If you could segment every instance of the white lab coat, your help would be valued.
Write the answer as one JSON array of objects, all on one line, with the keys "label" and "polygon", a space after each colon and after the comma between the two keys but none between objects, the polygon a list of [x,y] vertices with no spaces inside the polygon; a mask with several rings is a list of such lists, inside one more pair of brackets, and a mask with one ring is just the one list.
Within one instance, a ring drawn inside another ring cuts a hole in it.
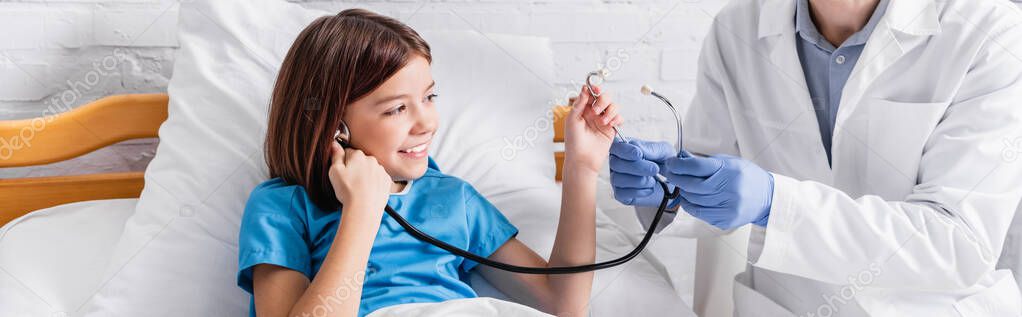
[{"label": "white lab coat", "polygon": [[715,236],[723,233],[687,215],[680,216],[662,233],[700,237],[699,250],[715,249],[717,254],[747,252],[748,267],[734,278],[734,313],[739,316],[1022,316],[1022,297],[1010,271],[994,269],[1022,194],[1022,159],[1012,160],[1010,141],[1022,134],[1022,12],[1004,0],[894,0],[871,36],[844,89],[833,138],[833,164],[828,164],[797,52],[794,22],[794,0],[734,0],[717,15],[701,54],[696,96],[686,116],[685,147],[695,153],[740,155],[773,173],[776,184],[767,229],[753,226],[744,246]]}]

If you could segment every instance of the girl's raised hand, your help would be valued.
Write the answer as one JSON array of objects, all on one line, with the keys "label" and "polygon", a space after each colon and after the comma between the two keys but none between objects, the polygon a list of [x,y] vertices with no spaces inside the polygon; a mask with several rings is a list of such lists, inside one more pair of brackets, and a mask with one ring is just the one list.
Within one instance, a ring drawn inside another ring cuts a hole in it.
[{"label": "girl's raised hand", "polygon": [[593,87],[599,97],[594,101],[588,90],[588,86],[583,86],[579,96],[574,103],[565,123],[565,163],[591,170],[598,173],[608,156],[609,149],[614,139],[615,133],[614,128],[622,123],[623,119],[618,113],[618,106],[612,102],[609,93],[601,91],[600,87]]},{"label": "girl's raised hand", "polygon": [[338,200],[346,206],[359,206],[354,210],[372,210],[375,216],[381,216],[388,200],[393,182],[390,176],[374,157],[365,155],[361,150],[351,149],[345,149],[335,142],[331,142],[332,157],[328,176]]}]

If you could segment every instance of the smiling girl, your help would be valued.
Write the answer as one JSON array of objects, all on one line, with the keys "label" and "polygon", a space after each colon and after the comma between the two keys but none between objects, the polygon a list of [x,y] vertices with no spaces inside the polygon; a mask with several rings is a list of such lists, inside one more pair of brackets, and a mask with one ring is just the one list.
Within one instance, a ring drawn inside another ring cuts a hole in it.
[{"label": "smiling girl", "polygon": [[[495,260],[523,266],[547,267],[589,264],[595,261],[595,201],[597,174],[608,155],[614,127],[622,121],[606,94],[594,102],[583,92],[566,121],[566,151],[560,221],[549,263],[516,238],[517,230],[494,206],[464,181],[440,172],[427,154],[438,126],[436,83],[432,80],[430,47],[414,30],[396,20],[363,10],[354,9],[318,19],[299,34],[283,62],[272,94],[265,154],[271,178],[254,189],[247,204],[240,231],[238,285],[252,295],[251,314],[261,316],[363,316],[381,308],[403,303],[434,302],[477,296],[466,280],[473,269],[513,300],[545,312],[565,316],[585,316],[592,283],[592,273],[557,276],[516,274],[478,265],[414,238],[382,211],[388,204],[414,225],[448,243]],[[335,133],[347,127],[352,148],[343,149],[334,140]]]}]

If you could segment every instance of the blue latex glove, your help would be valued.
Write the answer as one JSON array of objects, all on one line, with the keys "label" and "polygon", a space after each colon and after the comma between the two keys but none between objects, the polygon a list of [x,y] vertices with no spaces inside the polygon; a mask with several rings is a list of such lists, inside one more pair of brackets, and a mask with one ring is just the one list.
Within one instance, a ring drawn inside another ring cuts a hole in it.
[{"label": "blue latex glove", "polygon": [[685,152],[679,157],[665,160],[666,172],[664,174],[672,184],[680,186],[681,206],[688,213],[712,225],[725,230],[733,229],[751,223],[765,227],[768,221],[774,185],[773,176],[769,173],[753,163],[738,157],[723,155],[708,157],[696,157]]},{"label": "blue latex glove", "polygon": [[[633,139],[626,142],[618,140],[611,144],[609,162],[611,183],[613,187],[615,199],[624,204],[633,206],[654,207],[658,206],[663,198],[663,190],[653,177],[660,172],[663,162],[667,159],[676,156],[673,146],[665,142],[651,142]],[[673,191],[674,185],[668,188]]]}]

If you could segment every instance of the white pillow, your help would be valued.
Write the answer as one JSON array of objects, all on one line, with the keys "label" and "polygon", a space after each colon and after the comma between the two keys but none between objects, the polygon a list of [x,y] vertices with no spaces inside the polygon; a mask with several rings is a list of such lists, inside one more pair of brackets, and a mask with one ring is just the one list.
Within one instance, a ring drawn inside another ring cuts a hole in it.
[{"label": "white pillow", "polygon": [[[316,17],[331,13],[305,9],[296,4],[271,0],[184,1],[180,11],[180,47],[169,87],[170,103],[168,120],[161,126],[158,152],[146,171],[146,184],[134,215],[128,221],[104,277],[109,280],[84,310],[88,316],[239,316],[247,313],[249,296],[236,286],[238,222],[251,189],[268,178],[261,152],[266,123],[268,98],[279,64],[297,33]],[[433,47],[435,77],[440,87],[440,126],[434,156],[444,172],[464,178],[492,200],[515,194],[536,184],[553,182],[551,127],[541,121],[548,115],[552,93],[543,82],[551,82],[553,63],[548,41],[538,38],[484,35],[472,32],[422,32]],[[513,159],[501,154],[506,140],[519,136],[529,137],[536,144],[514,153]],[[548,211],[552,220],[557,217],[557,209]],[[515,214],[507,214],[513,223],[518,220]]]}]

